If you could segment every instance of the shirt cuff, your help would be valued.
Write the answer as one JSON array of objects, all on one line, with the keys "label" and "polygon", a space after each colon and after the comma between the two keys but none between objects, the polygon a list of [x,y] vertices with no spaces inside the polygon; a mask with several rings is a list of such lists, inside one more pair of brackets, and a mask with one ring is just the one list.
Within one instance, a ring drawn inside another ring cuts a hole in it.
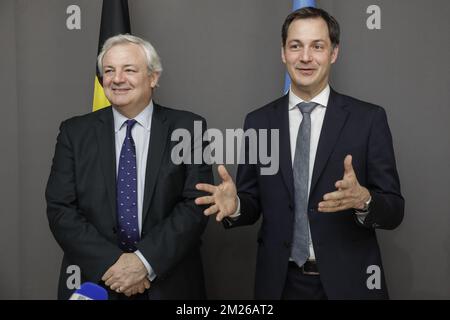
[{"label": "shirt cuff", "polygon": [[238,196],[237,197],[237,208],[235,212],[234,214],[233,212],[233,214],[229,216],[229,218],[234,219],[238,218],[241,214],[240,209],[240,200]]},{"label": "shirt cuff", "polygon": [[148,274],[147,276],[150,281],[152,281],[156,278],[156,274],[153,269],[145,258],[139,250],[137,250],[133,253],[135,253],[144,265],[147,270]]},{"label": "shirt cuff", "polygon": [[355,213],[359,222],[363,225],[366,218],[370,212],[369,211],[363,212],[359,211],[355,211]]}]

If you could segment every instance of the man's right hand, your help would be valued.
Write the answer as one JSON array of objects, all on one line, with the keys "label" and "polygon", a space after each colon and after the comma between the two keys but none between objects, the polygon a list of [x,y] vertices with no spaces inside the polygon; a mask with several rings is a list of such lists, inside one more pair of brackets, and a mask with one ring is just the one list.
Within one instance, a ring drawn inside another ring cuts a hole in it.
[{"label": "man's right hand", "polygon": [[216,220],[220,222],[224,218],[236,213],[238,203],[237,192],[235,184],[223,165],[218,165],[218,171],[219,175],[223,182],[217,186],[201,183],[196,185],[196,189],[210,193],[209,196],[200,197],[195,199],[195,203],[198,205],[211,205],[203,213],[208,216],[216,213]]}]

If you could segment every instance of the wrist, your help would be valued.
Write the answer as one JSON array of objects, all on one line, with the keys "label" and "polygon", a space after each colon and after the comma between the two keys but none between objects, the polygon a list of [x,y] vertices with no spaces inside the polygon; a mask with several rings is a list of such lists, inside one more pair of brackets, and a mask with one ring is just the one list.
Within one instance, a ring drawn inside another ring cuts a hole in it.
[{"label": "wrist", "polygon": [[372,200],[371,194],[370,193],[367,189],[363,187],[364,191],[363,192],[364,194],[362,198],[363,199],[360,205],[356,208],[354,208],[358,211],[363,212],[368,212],[369,210],[370,204]]}]

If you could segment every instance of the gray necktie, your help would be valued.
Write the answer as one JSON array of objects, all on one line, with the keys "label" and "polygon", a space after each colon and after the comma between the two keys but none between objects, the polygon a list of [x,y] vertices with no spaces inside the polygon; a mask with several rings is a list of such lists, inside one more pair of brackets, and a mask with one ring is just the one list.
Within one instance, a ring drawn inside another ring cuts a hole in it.
[{"label": "gray necktie", "polygon": [[298,266],[302,266],[306,262],[309,257],[309,227],[307,211],[308,207],[308,193],[309,171],[310,148],[311,126],[311,121],[310,114],[318,104],[311,102],[302,102],[297,105],[302,113],[303,117],[297,137],[293,169],[295,196],[295,221],[293,242],[291,256]]}]

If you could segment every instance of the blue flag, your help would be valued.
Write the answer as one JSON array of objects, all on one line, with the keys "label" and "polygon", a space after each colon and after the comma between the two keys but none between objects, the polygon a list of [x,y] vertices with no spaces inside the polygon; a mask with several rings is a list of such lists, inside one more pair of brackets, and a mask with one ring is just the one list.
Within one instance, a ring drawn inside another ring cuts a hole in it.
[{"label": "blue flag", "polygon": [[[315,0],[293,0],[293,11],[294,11],[303,7],[315,7]],[[285,80],[284,93],[287,93],[290,87],[291,81],[290,83],[290,78],[287,72],[286,71]]]}]

